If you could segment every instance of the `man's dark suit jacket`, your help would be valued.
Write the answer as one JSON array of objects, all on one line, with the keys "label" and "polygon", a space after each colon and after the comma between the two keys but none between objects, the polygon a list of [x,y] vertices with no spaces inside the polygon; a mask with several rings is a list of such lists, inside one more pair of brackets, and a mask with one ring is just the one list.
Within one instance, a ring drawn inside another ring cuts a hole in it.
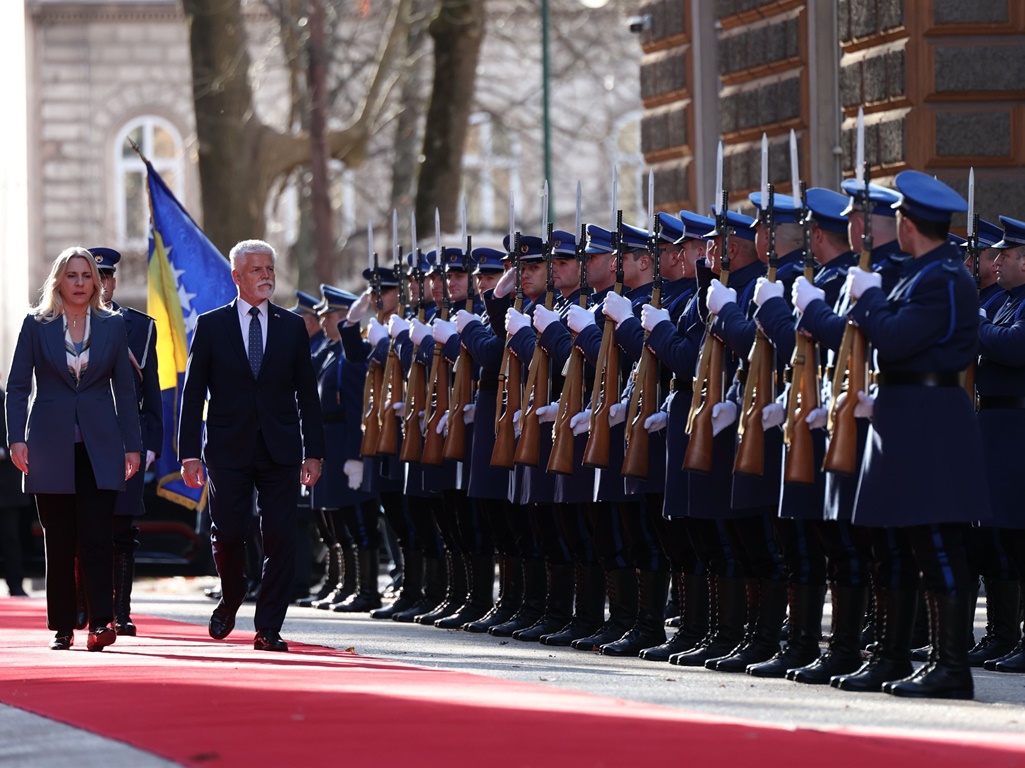
[{"label": "man's dark suit jacket", "polygon": [[[325,454],[323,428],[316,381],[312,367],[308,335],[302,318],[274,304],[269,304],[267,338],[259,377],[253,377],[243,341],[236,300],[230,304],[200,315],[190,348],[181,405],[178,435],[178,460],[201,457],[206,465],[219,468],[244,468],[254,463],[259,432],[274,463],[299,466],[305,458],[323,458]],[[202,434],[203,406],[209,392],[205,441]]]}]

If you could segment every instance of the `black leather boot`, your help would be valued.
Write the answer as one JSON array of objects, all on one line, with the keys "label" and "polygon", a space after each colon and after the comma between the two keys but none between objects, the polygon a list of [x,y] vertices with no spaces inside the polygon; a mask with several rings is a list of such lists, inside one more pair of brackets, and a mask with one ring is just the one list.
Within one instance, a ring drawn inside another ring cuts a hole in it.
[{"label": "black leather boot", "polygon": [[636,621],[637,611],[638,587],[636,571],[630,567],[605,572],[606,589],[609,597],[609,619],[593,634],[573,641],[571,645],[575,650],[594,651],[604,644],[612,642],[620,638],[629,631]]},{"label": "black leather boot", "polygon": [[464,557],[469,587],[463,603],[454,614],[436,621],[434,626],[445,629],[458,629],[470,622],[478,620],[488,612],[494,601],[495,565],[494,556],[479,556]]},{"label": "black leather boot", "polygon": [[670,656],[669,663],[681,666],[703,666],[710,659],[723,657],[728,654],[742,642],[745,631],[745,623],[748,612],[748,595],[747,580],[742,577],[726,577],[714,576],[709,579],[709,632],[693,649]]},{"label": "black leather boot", "polygon": [[681,610],[681,622],[676,632],[664,643],[641,651],[639,657],[646,660],[664,662],[677,653],[683,653],[696,648],[709,633],[709,586],[707,574],[698,575],[680,572],[677,578],[679,585],[679,602]]},{"label": "black leather boot", "polygon": [[341,554],[341,576],[339,581],[324,599],[312,603],[313,607],[322,610],[331,610],[334,605],[342,603],[356,591],[357,573],[356,554],[354,548],[339,543],[338,547]]},{"label": "black leather boot", "polygon": [[971,667],[982,667],[985,661],[1000,659],[1014,650],[1021,637],[1019,630],[1019,617],[1021,596],[1019,584],[1016,580],[985,579],[987,624],[985,636],[968,653],[968,662]]},{"label": "black leather boot", "polygon": [[829,585],[832,598],[832,630],[827,650],[821,657],[804,667],[787,670],[786,678],[799,683],[826,685],[832,677],[852,673],[861,667],[860,635],[866,609],[867,587],[840,585],[834,582]]},{"label": "black leather boot", "polygon": [[432,611],[443,602],[447,590],[446,560],[442,558],[424,557],[424,592],[423,597],[408,608],[392,615],[392,620],[407,623],[413,622],[416,616],[427,614]]},{"label": "black leather boot", "polygon": [[413,620],[417,623],[429,626],[434,624],[437,620],[452,615],[465,600],[468,590],[466,569],[462,553],[447,552],[445,559],[446,586],[444,599],[434,610],[418,616]]},{"label": "black leather boot", "polygon": [[505,623],[518,611],[522,604],[523,598],[523,573],[522,562],[518,557],[498,555],[499,585],[498,596],[494,604],[488,612],[478,620],[466,623],[463,627],[465,631],[473,633],[485,633],[493,626]]},{"label": "black leather boot", "polygon": [[381,597],[378,585],[378,579],[380,567],[380,558],[379,549],[357,549],[358,577],[358,590],[343,603],[332,606],[334,612],[354,613],[365,612],[381,608]]},{"label": "black leather boot", "polygon": [[342,566],[342,550],[338,544],[328,546],[325,558],[326,562],[326,575],[318,592],[314,594],[296,601],[297,606],[304,607],[315,607],[316,603],[323,601],[336,587],[341,580]]},{"label": "black leather boot", "polygon": [[577,564],[574,571],[575,610],[572,620],[558,632],[541,636],[540,643],[545,645],[567,647],[575,640],[593,635],[603,626],[605,618],[605,578],[601,566]]},{"label": "black leather boot", "polygon": [[881,692],[883,683],[901,679],[911,674],[910,645],[915,612],[918,604],[918,591],[911,589],[897,590],[878,587],[875,598],[875,612],[876,648],[869,660],[853,673],[834,677],[829,681],[832,687],[847,691],[868,692]]},{"label": "black leather boot", "polygon": [[767,678],[784,678],[790,670],[804,667],[819,658],[820,652],[821,627],[825,585],[791,584],[790,589],[789,617],[787,641],[781,651],[768,661],[751,665],[746,670],[749,675]]},{"label": "black leather boot", "polygon": [[986,670],[1008,673],[1025,673],[1025,638],[1017,644],[1014,650],[1008,654],[998,659],[987,660],[983,665]]},{"label": "black leather boot", "polygon": [[544,561],[539,559],[523,560],[523,600],[518,610],[505,622],[489,627],[488,633],[498,637],[511,637],[514,632],[534,625],[541,617],[544,612],[547,594],[547,575]]},{"label": "black leather boot", "polygon": [[876,617],[877,613],[876,604],[876,599],[878,592],[873,582],[869,590],[864,623],[861,629],[859,642],[862,649],[871,653],[876,649]]},{"label": "black leather boot", "polygon": [[674,570],[671,574],[669,594],[664,614],[665,618],[665,626],[668,628],[679,628],[683,621],[683,609],[684,573],[680,570]]},{"label": "black leather boot", "polygon": [[115,555],[113,576],[114,588],[114,619],[113,626],[117,635],[137,636],[137,629],[130,617],[131,598],[134,575],[134,554],[130,552],[119,552]]},{"label": "black leather boot", "polygon": [[390,619],[395,615],[415,606],[424,598],[424,558],[420,552],[410,549],[404,549],[402,554],[403,564],[403,579],[396,598],[390,605],[371,611],[370,616],[375,619]]},{"label": "black leather boot", "polygon": [[637,656],[644,650],[666,643],[665,622],[664,614],[671,575],[666,571],[656,571],[638,570],[638,610],[634,626],[619,639],[600,646],[600,651],[603,655],[616,656]]},{"label": "black leather boot", "polygon": [[753,631],[749,631],[748,641],[743,643],[726,656],[718,659],[711,659],[704,664],[706,668],[724,672],[745,672],[748,666],[770,659],[780,651],[779,639],[788,601],[788,584],[783,581],[775,581],[762,578],[755,583],[757,594],[756,620]]},{"label": "black leather boot", "polygon": [[560,630],[572,621],[574,580],[573,564],[547,564],[547,592],[544,612],[538,621],[528,628],[515,631],[512,635],[514,639],[527,642],[536,642],[543,636],[551,634]]},{"label": "black leather boot", "polygon": [[900,697],[933,698],[964,700],[972,699],[974,695],[973,679],[968,661],[968,636],[965,629],[968,624],[974,605],[973,595],[961,593],[952,595],[929,593],[928,602],[932,647],[936,648],[933,661],[920,671],[905,679],[884,683],[882,691]]}]

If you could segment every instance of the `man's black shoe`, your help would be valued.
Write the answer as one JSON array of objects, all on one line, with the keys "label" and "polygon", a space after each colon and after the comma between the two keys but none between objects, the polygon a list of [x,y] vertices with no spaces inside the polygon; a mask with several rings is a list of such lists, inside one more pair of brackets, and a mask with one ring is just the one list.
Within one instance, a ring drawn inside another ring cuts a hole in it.
[{"label": "man's black shoe", "polygon": [[254,650],[267,651],[284,652],[288,651],[288,646],[286,642],[282,640],[278,631],[269,629],[257,632],[254,641]]},{"label": "man's black shoe", "polygon": [[209,633],[212,638],[220,640],[225,638],[231,633],[235,626],[235,620],[237,611],[239,606],[232,608],[227,605],[222,597],[215,608],[209,621]]}]

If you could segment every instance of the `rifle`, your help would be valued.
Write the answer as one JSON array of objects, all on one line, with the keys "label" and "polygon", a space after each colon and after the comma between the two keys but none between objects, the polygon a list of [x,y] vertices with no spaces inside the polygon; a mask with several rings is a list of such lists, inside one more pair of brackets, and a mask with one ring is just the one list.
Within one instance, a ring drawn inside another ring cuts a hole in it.
[{"label": "rifle", "polygon": [[[524,391],[528,399],[520,419],[521,433],[514,457],[514,463],[529,466],[537,466],[540,458],[540,425],[537,409],[550,404],[552,386],[549,356],[537,340],[528,370],[528,380]],[[547,279],[544,306],[550,311],[554,305],[554,285],[552,240],[553,226],[551,222],[547,222],[544,252],[547,264]],[[548,207],[546,193],[543,205],[546,219]]]},{"label": "rifle", "polygon": [[[787,417],[784,426],[784,443],[787,447],[784,466],[784,482],[792,483],[813,484],[815,480],[814,444],[811,429],[805,420],[809,412],[819,406],[821,386],[819,372],[817,343],[800,331],[796,331],[795,346],[791,361],[791,386],[788,401]],[[807,204],[806,183],[800,182],[800,189],[802,213],[804,276],[809,282],[814,279],[814,259],[809,246],[809,229],[811,214]]]},{"label": "rifle", "polygon": [[[496,439],[491,458],[491,466],[510,469],[514,466],[516,445],[515,428],[513,417],[517,411],[521,409],[522,399],[522,363],[516,355],[512,354],[507,339],[502,362],[496,414]],[[516,230],[512,242],[513,250],[510,255],[515,273],[515,294],[514,307],[519,311],[523,307],[522,265],[520,255],[520,232]]]},{"label": "rifle", "polygon": [[[444,436],[437,431],[442,415],[449,411],[449,396],[451,388],[450,364],[443,354],[444,344],[435,340],[426,406],[424,433],[424,444],[421,463],[435,466],[443,463]],[[435,219],[437,263],[442,287],[442,305],[439,316],[441,320],[448,321],[451,305],[447,282],[448,271],[445,259],[445,250],[440,241],[440,217],[437,208]]]},{"label": "rifle", "polygon": [[[371,457],[377,454],[380,435],[379,409],[385,383],[384,370],[378,361],[371,357],[364,387],[362,425],[364,430],[359,454],[363,457]],[[378,323],[384,320],[383,302],[378,256],[373,243],[372,225],[368,222],[368,232],[371,266],[371,289],[376,301]]]},{"label": "rifle", "polygon": [[[461,345],[459,356],[454,367],[454,380],[450,401],[448,423],[448,433],[445,440],[443,455],[445,459],[464,460],[466,455],[466,425],[464,419],[464,408],[473,402],[473,373],[474,361],[466,347]],[[465,312],[474,313],[475,291],[473,277],[470,273],[470,258],[472,251],[471,236],[466,233],[466,205],[464,196],[462,203],[462,231],[465,242],[465,250],[462,261],[463,269],[467,276],[467,295],[464,306]]]},{"label": "rifle", "polygon": [[[389,350],[384,372],[384,379],[386,391],[379,399],[378,420],[380,427],[380,436],[377,449],[377,456],[393,456],[398,452],[400,425],[393,404],[403,400],[404,379],[400,356],[394,338],[389,343]],[[401,261],[401,249],[398,241],[397,226],[397,213],[393,210],[392,226],[393,232],[394,272],[398,284],[399,300],[397,313],[401,318],[406,315],[408,300],[408,286],[404,286]]]},{"label": "rifle", "polygon": [[[559,411],[553,430],[554,440],[547,471],[562,474],[572,474],[574,469],[574,436],[570,427],[571,418],[583,409],[585,355],[582,350],[573,345],[563,373],[564,378]],[[579,228],[579,238],[576,245],[576,255],[580,268],[580,284],[578,304],[584,309],[588,306],[590,291],[587,280],[587,268],[588,258],[585,252],[586,226],[581,224]]]},{"label": "rifle", "polygon": [[[423,443],[418,421],[420,411],[426,398],[425,373],[423,365],[416,361],[416,351],[414,348],[406,389],[406,396],[403,423],[404,439],[399,459],[408,462],[419,463],[422,455]],[[424,277],[422,266],[422,250],[417,246],[413,254],[414,260],[413,273],[418,285],[418,320],[423,323],[426,318],[426,307]],[[413,242],[416,243],[414,219],[413,226]]]},{"label": "rifle", "polygon": [[[684,460],[683,469],[710,474],[712,466],[714,436],[711,419],[714,406],[723,401],[725,385],[725,348],[723,343],[712,334],[711,329],[714,322],[714,315],[709,314],[704,342],[694,386],[686,430],[690,437]],[[720,283],[728,287],[730,257],[728,252],[730,231],[726,214],[728,203],[728,191],[721,190],[720,207],[716,217],[716,230],[722,239]]]},{"label": "rifle", "polygon": [[[645,346],[635,372],[634,388],[631,394],[625,432],[626,446],[622,470],[623,476],[644,479],[648,477],[649,453],[649,434],[643,424],[657,410],[661,399],[659,390],[660,378],[659,362],[649,348]],[[661,274],[660,233],[660,221],[652,212],[653,227],[652,234],[648,239],[648,251],[654,262],[654,281],[650,303],[655,308],[661,308],[661,296],[664,286],[664,280]],[[652,200],[653,190],[649,174],[649,201]],[[648,210],[653,210],[651,201]],[[650,333],[645,332],[645,341]]]},{"label": "rifle", "polygon": [[[857,393],[866,390],[868,374],[868,340],[852,320],[848,320],[834,364],[834,376],[832,386],[833,399],[829,417],[830,438],[823,466],[825,470],[850,475],[857,473],[857,453],[858,431],[854,410],[858,403]],[[858,267],[870,271],[873,240],[871,229],[871,204],[869,188],[870,170],[866,162],[863,166],[863,189],[859,192],[864,220],[864,230]],[[847,394],[842,403],[838,405],[839,396],[844,390]]]},{"label": "rifle", "polygon": [[[762,476],[764,472],[765,442],[761,419],[763,409],[775,400],[775,349],[763,331],[759,328],[748,359],[748,366],[738,426],[738,445],[734,466],[734,473]],[[767,184],[767,199],[763,199],[763,224],[768,228],[768,267],[767,278],[769,282],[776,282],[778,259],[775,246],[774,184]]]},{"label": "rifle", "polygon": [[[972,168],[969,175],[968,247],[968,253],[972,263],[972,270],[977,289],[981,289],[981,249],[979,243],[979,213],[975,210],[974,189],[974,169]],[[977,408],[977,395],[975,386],[976,378],[976,363],[977,357],[973,357],[964,374],[964,386],[973,404]]]},{"label": "rifle", "polygon": [[[609,463],[610,437],[609,413],[613,404],[619,401],[620,350],[614,339],[615,322],[606,316],[604,320],[601,344],[596,362],[595,375],[592,391],[589,437],[585,449],[582,462],[585,466],[606,469]],[[624,286],[622,231],[622,210],[617,210],[615,230],[613,234],[613,245],[616,256],[616,276],[613,291],[621,296]]]}]

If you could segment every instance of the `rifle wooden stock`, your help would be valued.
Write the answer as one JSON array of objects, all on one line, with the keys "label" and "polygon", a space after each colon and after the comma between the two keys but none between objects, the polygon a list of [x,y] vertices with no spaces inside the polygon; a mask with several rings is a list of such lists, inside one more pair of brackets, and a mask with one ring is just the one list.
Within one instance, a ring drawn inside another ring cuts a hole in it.
[{"label": "rifle wooden stock", "polygon": [[415,361],[415,349],[414,360],[411,366],[406,388],[406,397],[403,421],[404,438],[402,448],[400,452],[400,460],[408,462],[419,463],[422,454],[423,442],[420,428],[418,414],[422,407],[426,396],[425,379],[425,371],[423,365]]},{"label": "rifle wooden stock", "polygon": [[371,457],[377,454],[380,432],[380,426],[377,415],[377,407],[384,380],[384,372],[380,364],[376,360],[371,360],[365,382],[364,388],[362,424],[363,430],[360,452],[362,457]]},{"label": "rifle wooden stock", "polygon": [[427,394],[429,410],[425,417],[424,442],[421,458],[421,464],[436,466],[443,464],[444,435],[439,433],[437,429],[443,414],[449,411],[450,366],[442,353],[443,343],[435,342],[432,364],[431,387]]},{"label": "rifle wooden stock", "polygon": [[857,473],[857,425],[854,410],[858,403],[857,393],[865,391],[867,382],[867,339],[852,323],[848,323],[844,337],[850,336],[848,363],[844,365],[842,356],[837,359],[837,378],[841,378],[843,370],[847,370],[847,394],[842,403],[837,404],[840,390],[834,389],[834,399],[832,411],[832,431],[823,466],[825,470],[850,475]]},{"label": "rifle wooden stock", "polygon": [[[725,376],[725,348],[723,342],[709,333],[706,337],[705,346],[708,351],[704,375],[700,380],[695,379],[695,387],[699,406],[689,414],[690,436],[684,460],[683,469],[705,473],[710,473],[712,469],[713,449],[713,441],[712,412],[716,404],[722,402]],[[702,364],[706,358],[703,351]]]},{"label": "rifle wooden stock", "polygon": [[609,411],[619,398],[619,348],[613,339],[615,322],[606,317],[596,370],[594,390],[592,392],[592,410],[590,421],[589,437],[584,452],[582,462],[585,466],[604,469],[609,467],[610,437]]},{"label": "rifle wooden stock", "polygon": [[[516,355],[511,353],[507,344],[505,355],[505,390],[499,390],[499,398],[498,409],[501,413],[497,425],[495,445],[492,452],[491,463],[492,467],[513,468],[516,448],[515,426],[513,420],[516,411],[521,409],[522,397],[521,385],[522,375],[522,363]],[[505,408],[503,412],[501,399],[504,393]]]},{"label": "rifle wooden stock", "polygon": [[637,369],[637,376],[628,411],[626,431],[626,446],[622,470],[624,476],[643,479],[648,478],[649,464],[649,434],[643,423],[655,412],[657,405],[657,394],[659,379],[659,364],[652,353],[645,347]]},{"label": "rifle wooden stock", "polygon": [[749,371],[746,382],[738,432],[739,441],[734,466],[734,472],[744,474],[759,476],[764,474],[765,443],[764,430],[761,423],[762,410],[774,401],[774,381],[775,373],[774,348],[766,336],[760,331],[756,334],[755,345],[751,351]]},{"label": "rifle wooden stock", "polygon": [[584,356],[582,351],[574,346],[567,362],[558,416],[553,429],[553,445],[546,471],[562,474],[572,474],[574,469],[573,463],[574,453],[574,436],[570,424],[572,417],[583,410],[583,386]]},{"label": "rifle wooden stock", "polygon": [[528,373],[528,383],[524,391],[528,403],[520,417],[521,432],[514,456],[514,463],[519,465],[538,466],[540,455],[540,426],[537,409],[549,405],[550,395],[548,384],[549,380],[550,359],[538,343],[534,350]]},{"label": "rifle wooden stock", "polygon": [[454,370],[454,381],[450,400],[448,424],[448,432],[444,445],[443,455],[445,459],[462,460],[466,458],[466,427],[464,419],[464,408],[473,401],[473,385],[472,374],[473,360],[467,348],[461,348]]},{"label": "rifle wooden stock", "polygon": [[784,483],[814,484],[815,479],[814,443],[811,429],[805,420],[807,416],[819,403],[819,381],[817,373],[815,342],[799,332],[791,362],[792,380],[788,403],[788,412],[784,430],[784,441],[787,446],[784,468]]},{"label": "rifle wooden stock", "polygon": [[380,427],[380,435],[377,448],[377,456],[392,456],[398,452],[400,425],[393,404],[403,400],[403,378],[401,361],[392,341],[389,351],[383,377],[384,387],[377,416]]}]

